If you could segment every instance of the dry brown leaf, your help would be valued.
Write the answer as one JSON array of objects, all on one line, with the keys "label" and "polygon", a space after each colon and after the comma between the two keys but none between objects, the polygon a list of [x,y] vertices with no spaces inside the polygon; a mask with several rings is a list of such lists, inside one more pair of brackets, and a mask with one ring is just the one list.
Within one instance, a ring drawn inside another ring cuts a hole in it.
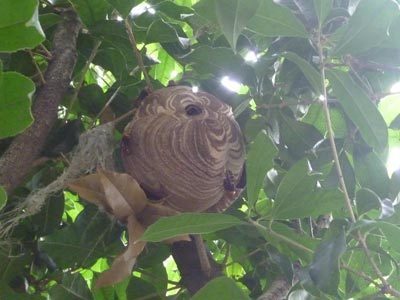
[{"label": "dry brown leaf", "polygon": [[106,271],[102,273],[96,282],[96,288],[110,285],[115,284],[123,280],[127,277],[131,275],[133,267],[136,261],[137,256],[142,252],[147,242],[139,241],[144,231],[143,227],[137,220],[135,216],[132,215],[128,217],[127,224],[129,240],[129,244],[126,250],[115,259],[112,264],[110,268]]},{"label": "dry brown leaf", "polygon": [[[135,179],[128,174],[124,173],[118,173],[104,170],[100,170],[99,173],[109,181],[114,187],[110,187],[107,183],[107,191],[105,187],[105,193],[111,193],[107,197],[108,200],[113,202],[119,200],[118,198],[113,199],[115,193],[114,189],[122,196],[125,201],[135,213],[141,212],[148,203],[147,197],[143,190]],[[101,182],[106,182],[103,178]],[[111,203],[109,204],[113,207]]]},{"label": "dry brown leaf", "polygon": [[105,206],[108,211],[108,207],[106,197],[105,198],[103,187],[100,181],[99,174],[95,173],[80,178],[76,180],[69,184],[68,183],[68,188],[74,192],[78,193],[81,198],[83,198],[89,202],[93,203],[99,206]]},{"label": "dry brown leaf", "polygon": [[104,171],[99,171],[99,178],[103,188],[107,203],[111,210],[110,213],[114,215],[117,219],[121,220],[125,220],[127,216],[132,215],[135,213],[131,208],[127,201],[121,194],[117,187],[111,182]]}]

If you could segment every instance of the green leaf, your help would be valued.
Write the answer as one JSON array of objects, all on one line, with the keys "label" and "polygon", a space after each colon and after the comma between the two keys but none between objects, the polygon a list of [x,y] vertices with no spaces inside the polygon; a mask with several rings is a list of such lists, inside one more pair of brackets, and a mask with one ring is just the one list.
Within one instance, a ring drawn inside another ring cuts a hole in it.
[{"label": "green leaf", "polygon": [[263,0],[259,8],[254,16],[249,22],[247,26],[248,29],[259,34],[270,37],[280,36],[295,37],[302,37],[307,38],[308,34],[304,26],[291,12],[288,8],[276,4],[271,0]]},{"label": "green leaf", "polygon": [[336,296],[338,295],[338,288],[340,279],[339,268],[339,260],[346,249],[345,227],[341,222],[331,223],[329,231],[325,235],[323,240],[316,250],[315,252],[313,261],[309,268],[309,273],[311,278],[317,287],[324,292]]},{"label": "green leaf", "polygon": [[34,83],[28,78],[16,72],[5,72],[0,74],[0,138],[13,136],[21,132],[31,125],[33,121],[33,119],[30,108],[31,106],[31,99],[35,89]]},{"label": "green leaf", "polygon": [[127,299],[136,299],[145,298],[154,299],[154,297],[150,297],[150,295],[154,295],[155,293],[157,296],[157,291],[154,285],[153,285],[149,282],[141,278],[136,277],[132,277],[130,280],[128,285],[126,289],[126,295]]},{"label": "green leaf", "polygon": [[105,0],[70,0],[70,1],[79,14],[80,17],[85,25],[89,27],[93,25],[99,21],[104,20],[110,8],[110,4]]},{"label": "green leaf", "polygon": [[149,226],[141,238],[144,241],[157,242],[181,235],[190,234],[201,234],[214,232],[223,229],[238,225],[244,225],[246,223],[233,216],[224,214],[214,213],[183,213],[178,215],[169,217],[163,217],[161,218],[153,224]]},{"label": "green leaf", "polygon": [[264,180],[267,171],[273,167],[273,160],[277,152],[277,148],[264,131],[261,131],[256,137],[253,143],[249,147],[246,163],[247,191],[248,200],[251,206],[252,206],[257,202],[260,190],[262,187]]},{"label": "green leaf", "polygon": [[249,300],[250,298],[236,285],[235,281],[230,278],[226,277],[218,277],[210,281],[191,298],[193,300],[229,300],[233,299],[238,300]]},{"label": "green leaf", "polygon": [[399,8],[397,3],[391,0],[382,0],[378,1],[374,0],[365,0],[360,1],[355,11],[349,20],[343,35],[337,44],[334,50],[334,55],[341,55],[351,53],[358,53],[379,45],[387,38],[387,34],[389,27],[395,16],[399,16]]},{"label": "green leaf", "polygon": [[400,227],[390,223],[379,221],[381,222],[377,222],[378,227],[382,230],[383,234],[386,236],[387,240],[392,248],[397,252],[400,253],[400,238],[399,240],[400,232]]},{"label": "green leaf", "polygon": [[219,0],[215,2],[217,19],[221,29],[233,50],[236,51],[236,44],[239,36],[249,21],[253,16],[260,5],[260,0]]},{"label": "green leaf", "polygon": [[246,81],[256,81],[254,70],[249,66],[248,66],[240,55],[234,53],[231,48],[220,47],[214,48],[207,46],[199,46],[185,56],[183,57],[184,61],[192,66],[194,70],[201,74],[212,74],[217,77],[220,76],[231,75],[232,79],[238,80],[242,80],[242,83],[246,83]]},{"label": "green leaf", "polygon": [[331,0],[314,0],[314,6],[317,17],[318,15],[319,24],[322,25],[329,14],[332,8],[333,1]]},{"label": "green leaf", "polygon": [[49,292],[51,299],[64,300],[86,300],[93,299],[92,295],[88,287],[86,282],[80,273],[71,274],[65,273],[64,274],[61,284],[54,285]]},{"label": "green leaf", "polygon": [[300,159],[316,145],[316,143],[323,139],[322,135],[315,127],[303,122],[299,121],[288,116],[284,112],[279,115],[281,116],[279,124],[280,134],[280,143],[286,145],[289,152],[293,157]]},{"label": "green leaf", "polygon": [[348,73],[337,70],[327,70],[327,77],[333,89],[333,94],[335,94],[342,106],[345,112],[358,128],[365,141],[371,146],[378,151],[382,151],[386,148],[388,141],[388,132],[386,124],[382,116],[376,107],[369,98],[367,94],[356,84]]},{"label": "green leaf", "polygon": [[90,205],[85,208],[78,216],[74,223],[50,234],[41,239],[38,246],[43,250],[52,258],[59,268],[64,269],[74,265],[86,267],[91,266],[98,258],[114,254],[122,249],[122,245],[119,240],[121,230],[116,224],[112,224],[110,220],[105,214],[98,211],[97,207]]},{"label": "green leaf", "polygon": [[80,106],[84,112],[90,115],[96,116],[101,110],[104,106],[106,102],[106,98],[101,87],[96,84],[87,85],[80,89],[78,96]]},{"label": "green leaf", "polygon": [[316,174],[311,174],[309,165],[308,160],[304,159],[298,162],[287,172],[285,176],[280,183],[278,187],[277,193],[273,209],[271,214],[274,219],[278,218],[282,218],[286,219],[286,215],[296,214],[296,211],[292,211],[292,206],[297,200],[300,195],[308,194],[314,190],[316,184],[317,178]]},{"label": "green leaf", "polygon": [[363,189],[358,190],[356,194],[356,199],[357,211],[359,215],[361,215],[373,209],[374,209],[378,210],[380,206],[380,199],[378,195],[374,192],[372,190],[365,188],[361,188]]},{"label": "green leaf", "polygon": [[38,11],[38,0],[26,0],[22,1],[6,0],[1,0],[0,21],[0,51],[11,52],[28,48],[33,48],[45,40],[45,36],[39,22]]},{"label": "green leaf", "polygon": [[176,30],[169,24],[160,19],[153,22],[152,22],[150,26],[148,27],[146,40],[147,43],[152,43],[159,42],[158,43],[178,41],[178,36]]},{"label": "green leaf", "polygon": [[38,235],[42,236],[47,235],[59,228],[64,210],[64,198],[62,193],[57,193],[48,198],[38,214],[32,216],[32,221],[35,225],[35,231]]},{"label": "green leaf", "polygon": [[159,81],[164,85],[167,86],[169,82],[169,81],[175,79],[171,76],[173,75],[173,71],[177,71],[175,72],[179,73],[181,72],[181,66],[177,63],[175,59],[168,54],[165,50],[161,48],[161,49],[158,50],[158,59],[160,63],[155,65],[151,68],[150,75],[155,79]]},{"label": "green leaf", "polygon": [[316,218],[321,215],[327,214],[333,212],[337,212],[343,209],[344,203],[344,197],[342,192],[336,189],[323,190],[321,189],[314,192],[310,191],[310,192],[306,194],[300,195],[294,200],[292,205],[281,209],[275,216],[276,219],[290,219],[308,217],[312,217]]},{"label": "green leaf", "polygon": [[367,154],[361,153],[360,154],[356,153],[354,155],[354,169],[357,179],[362,187],[367,188],[373,191],[382,198],[388,197],[389,192],[390,180],[385,165],[377,155],[375,152],[371,152]]},{"label": "green leaf", "polygon": [[299,232],[290,227],[285,224],[278,222],[273,222],[271,227],[272,233],[268,230],[263,232],[261,232],[264,236],[266,240],[279,250],[280,253],[287,255],[293,260],[301,259],[305,262],[310,262],[312,258],[312,254],[317,245],[317,240],[312,238],[305,234]]},{"label": "green leaf", "polygon": [[7,201],[7,194],[5,190],[1,185],[0,188],[0,210],[6,205]]},{"label": "green leaf", "polygon": [[107,0],[108,3],[118,11],[120,15],[124,18],[129,15],[130,12],[135,5],[136,1],[137,0]]},{"label": "green leaf", "polygon": [[400,114],[398,115],[397,115],[395,119],[391,122],[389,128],[396,130],[400,130]]},{"label": "green leaf", "polygon": [[304,59],[299,56],[295,53],[291,52],[287,52],[283,53],[283,57],[284,57],[297,65],[300,69],[313,88],[317,95],[322,95],[322,82],[320,73],[311,65]]}]

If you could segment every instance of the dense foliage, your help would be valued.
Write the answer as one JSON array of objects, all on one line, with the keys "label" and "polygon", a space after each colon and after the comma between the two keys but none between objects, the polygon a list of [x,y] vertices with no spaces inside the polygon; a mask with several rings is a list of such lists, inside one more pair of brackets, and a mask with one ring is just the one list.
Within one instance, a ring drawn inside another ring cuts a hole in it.
[{"label": "dense foliage", "polygon": [[[132,277],[113,287],[93,289],[94,281],[109,266],[113,257],[122,251],[125,238],[124,227],[67,189],[52,196],[38,214],[24,220],[0,244],[0,299],[166,299],[186,299],[191,298],[179,281],[180,277],[167,245],[158,241],[185,233],[201,233],[215,260],[223,265],[225,277],[214,279],[193,299],[254,299],[266,292],[280,279],[291,289],[288,299],[400,299],[400,210],[399,206],[400,174],[385,165],[389,154],[400,142],[400,101],[392,87],[400,80],[400,0],[153,0],[145,2],[138,0],[0,0],[0,154],[5,152],[16,136],[32,125],[31,105],[35,100],[35,91],[46,85],[44,74],[50,61],[55,28],[61,21],[60,10],[73,6],[84,25],[77,42],[78,55],[71,83],[59,107],[58,120],[48,137],[39,163],[35,164],[25,182],[6,196],[5,189],[0,188],[0,214],[4,215],[32,191],[47,185],[60,175],[68,164],[68,156],[83,131],[120,116],[132,109],[146,81],[125,29],[131,27],[144,64],[154,88],[165,86],[171,80],[210,92],[231,105],[245,136],[247,145],[247,186],[239,200],[218,219],[214,215],[200,214],[162,219],[145,233],[144,239],[151,241],[139,258]],[[116,151],[125,124],[127,119],[119,123],[115,136]]]}]

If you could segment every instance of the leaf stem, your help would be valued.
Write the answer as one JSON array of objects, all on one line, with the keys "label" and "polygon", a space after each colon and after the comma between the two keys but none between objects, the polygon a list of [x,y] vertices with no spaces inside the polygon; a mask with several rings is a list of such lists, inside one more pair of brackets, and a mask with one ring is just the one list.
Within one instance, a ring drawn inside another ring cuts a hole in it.
[{"label": "leaf stem", "polygon": [[129,21],[129,17],[130,16],[126,17],[124,21],[126,30],[131,44],[135,55],[138,62],[139,67],[143,74],[146,82],[147,88],[149,89],[149,93],[153,91],[153,87],[150,78],[144,65],[143,59],[141,54],[138,48],[137,47],[137,43],[135,37],[133,33],[133,30]]},{"label": "leaf stem", "polygon": [[257,222],[250,219],[250,222],[255,226],[260,229],[265,231],[277,238],[293,246],[309,253],[313,254],[314,252],[313,250],[308,248],[301,244],[291,239],[276,232],[272,229],[272,226],[273,220],[270,221],[268,228],[262,225]]},{"label": "leaf stem", "polygon": [[100,46],[102,42],[99,39],[95,44],[87,61],[86,62],[84,67],[81,72],[79,80],[76,86],[69,106],[64,118],[65,121],[68,117],[68,113],[72,108],[78,97],[79,92],[82,87],[85,77],[85,75],[89,69],[90,65],[94,59]]},{"label": "leaf stem", "polygon": [[[339,184],[342,191],[344,195],[346,205],[352,222],[355,223],[357,220],[352,206],[352,202],[349,196],[341,167],[337,150],[334,138],[334,131],[332,125],[328,103],[327,91],[325,83],[326,78],[325,71],[325,65],[321,33],[321,30],[318,30],[318,34],[317,47],[320,61],[321,79],[322,86],[323,90],[323,108],[326,120],[327,129],[328,131],[328,136],[331,148],[333,154],[334,162],[339,180]],[[400,292],[392,288],[385,278],[374,260],[368,247],[366,243],[365,238],[360,231],[356,231],[357,239],[361,246],[369,262],[377,276],[381,280],[382,284],[381,287],[383,291],[397,297],[400,297]]]},{"label": "leaf stem", "polygon": [[326,86],[325,83],[326,78],[325,71],[325,65],[323,52],[323,48],[321,38],[321,31],[318,31],[318,43],[317,47],[320,60],[321,78],[322,89],[323,93],[323,109],[325,116],[329,140],[333,156],[335,166],[339,180],[340,188],[344,194],[345,202],[348,211],[350,215],[350,218],[353,223],[357,221],[352,206],[352,202],[349,196],[343,174],[334,138],[334,132],[331,120],[329,107],[327,99],[328,99]]}]

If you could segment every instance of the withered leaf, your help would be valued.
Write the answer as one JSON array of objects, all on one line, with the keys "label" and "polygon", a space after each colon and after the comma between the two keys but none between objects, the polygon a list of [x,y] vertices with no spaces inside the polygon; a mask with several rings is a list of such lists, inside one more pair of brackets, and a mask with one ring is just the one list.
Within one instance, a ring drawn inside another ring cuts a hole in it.
[{"label": "withered leaf", "polygon": [[134,212],[134,213],[138,213],[142,211],[148,202],[146,195],[143,190],[138,183],[133,177],[128,174],[124,173],[118,173],[104,170],[100,170],[101,178],[106,196],[107,199],[112,208],[114,206],[110,204],[115,201],[117,205],[122,205],[122,202],[127,203]]},{"label": "withered leaf", "polygon": [[79,194],[83,198],[92,203],[105,208],[110,213],[120,220],[124,220],[129,215],[141,212],[147,204],[147,198],[144,192],[134,178],[127,174],[108,171],[104,170],[101,170],[96,173],[82,177],[68,185],[71,190]]},{"label": "withered leaf", "polygon": [[90,202],[99,206],[107,206],[107,202],[104,193],[102,185],[99,179],[99,173],[94,173],[96,174],[91,174],[80,178],[76,180],[69,184],[68,183],[68,188],[73,191],[79,194],[79,196]]},{"label": "withered leaf", "polygon": [[102,273],[96,282],[96,288],[110,285],[115,284],[121,281],[127,277],[131,275],[132,269],[136,261],[137,257],[143,250],[147,242],[139,241],[144,231],[144,227],[139,223],[134,215],[132,215],[127,218],[127,225],[129,240],[129,244],[125,251],[121,254],[116,257],[111,266],[108,270]]}]

